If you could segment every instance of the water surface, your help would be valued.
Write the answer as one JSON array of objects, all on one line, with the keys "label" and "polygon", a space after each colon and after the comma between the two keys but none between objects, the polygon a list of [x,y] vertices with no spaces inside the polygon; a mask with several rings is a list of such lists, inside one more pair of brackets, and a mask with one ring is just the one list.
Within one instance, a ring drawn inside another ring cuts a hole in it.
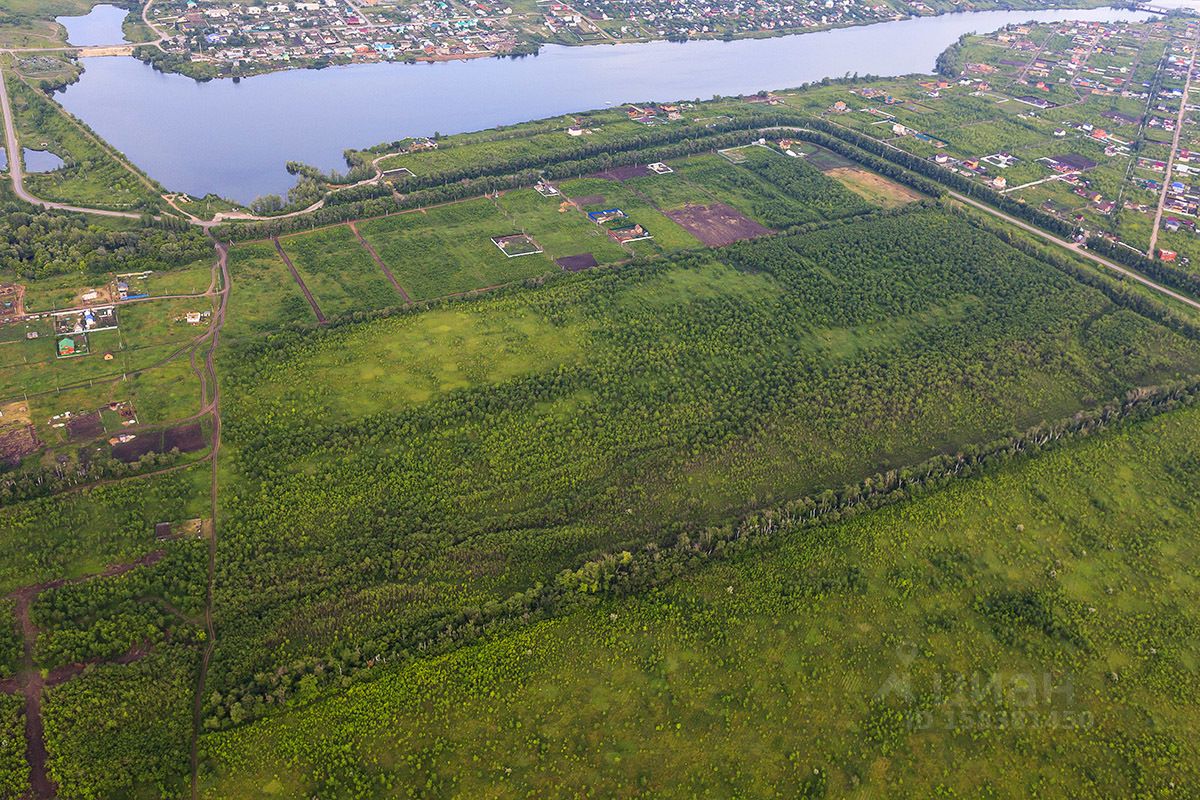
[{"label": "water surface", "polygon": [[23,159],[26,173],[42,173],[54,171],[64,166],[65,162],[57,155],[52,152],[27,148],[23,148]]},{"label": "water surface", "polygon": [[931,71],[937,55],[964,33],[993,30],[1010,23],[1072,19],[1106,21],[1147,19],[1149,14],[1109,9],[1084,10],[998,11],[951,14],[776,38],[544,48],[539,56],[420,64],[386,63],[281,72],[241,80],[200,83],[186,77],[160,73],[132,58],[88,58],[82,79],[59,96],[60,102],[166,187],[199,196],[213,192],[245,203],[264,193],[285,193],[295,180],[283,168],[290,159],[326,168],[344,168],[343,151],[414,135],[471,131],[631,101],[692,99],[784,88],[849,74],[888,76]]},{"label": "water surface", "polygon": [[81,46],[112,45],[126,42],[122,27],[123,22],[129,12],[112,5],[102,4],[94,7],[86,16],[59,16],[55,21],[64,26],[67,32],[67,42],[72,45]]}]

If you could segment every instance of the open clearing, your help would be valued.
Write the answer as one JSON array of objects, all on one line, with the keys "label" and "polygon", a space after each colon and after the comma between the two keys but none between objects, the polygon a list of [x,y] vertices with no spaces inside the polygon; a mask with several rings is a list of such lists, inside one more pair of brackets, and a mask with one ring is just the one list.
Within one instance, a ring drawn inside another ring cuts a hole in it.
[{"label": "open clearing", "polygon": [[916,191],[879,174],[856,166],[828,169],[824,174],[835,179],[852,191],[869,201],[886,208],[895,208],[920,199],[922,195]]},{"label": "open clearing", "polygon": [[770,229],[746,217],[732,207],[722,203],[706,205],[688,205],[676,210],[666,212],[667,216],[680,225],[707,246],[712,247],[726,246],[735,242],[772,234]]}]

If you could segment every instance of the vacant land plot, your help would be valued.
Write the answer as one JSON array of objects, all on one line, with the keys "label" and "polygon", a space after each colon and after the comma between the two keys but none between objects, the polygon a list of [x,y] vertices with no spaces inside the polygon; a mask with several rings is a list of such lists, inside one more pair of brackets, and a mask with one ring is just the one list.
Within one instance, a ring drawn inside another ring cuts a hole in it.
[{"label": "vacant land plot", "polygon": [[72,416],[66,424],[66,429],[68,436],[71,440],[89,440],[104,434],[104,427],[98,410]]},{"label": "vacant land plot", "polygon": [[[563,183],[560,187],[569,198],[581,198],[575,202],[585,213],[617,208],[624,212],[627,218],[621,221],[627,224],[638,224],[649,230],[654,238],[653,245],[649,246],[648,252],[668,252],[699,247],[699,240],[666,216],[648,199],[629,186],[618,182],[596,178],[584,178]],[[594,200],[602,197],[599,202],[584,203],[583,200]],[[664,176],[656,176],[653,180],[664,179]]]},{"label": "vacant land plot", "polygon": [[791,158],[767,147],[751,147],[741,149],[742,161],[736,164],[718,156],[703,156],[672,163],[677,173],[666,178],[680,177],[709,191],[715,198],[741,210],[767,227],[781,229],[810,222],[838,219],[866,212],[871,208],[863,199],[800,158]]},{"label": "vacant land plot", "polygon": [[533,235],[551,260],[588,251],[601,263],[615,263],[628,257],[628,253],[591,224],[574,208],[569,205],[564,206],[562,197],[545,198],[533,190],[522,189],[504,193],[496,201],[499,208],[513,224]]},{"label": "vacant land plot", "polygon": [[13,466],[19,463],[24,457],[38,451],[41,445],[33,425],[26,423],[8,423],[0,426],[0,465],[7,466]]},{"label": "vacant land plot", "polygon": [[172,270],[156,271],[142,282],[143,288],[152,296],[201,293],[207,290],[211,281],[212,271],[212,259],[207,259],[190,265]]},{"label": "vacant land plot", "polygon": [[[544,254],[509,259],[491,240],[493,236],[512,234],[512,223],[495,203],[488,199],[478,199],[357,223],[358,229],[389,267],[398,281],[415,301],[485,288],[547,273],[555,267]],[[552,200],[538,197],[540,201],[553,204]]]},{"label": "vacant land plot", "polygon": [[676,210],[667,212],[667,216],[680,225],[707,246],[713,247],[729,245],[735,242],[770,234],[771,230],[756,222],[747,218],[735,209],[725,204],[718,203],[707,205],[688,205]]},{"label": "vacant land plot", "polygon": [[209,442],[201,423],[197,421],[157,431],[141,432],[132,440],[114,445],[112,449],[113,456],[121,461],[132,462],[151,452],[165,453],[177,449],[182,453],[196,452],[208,446]]},{"label": "vacant land plot", "polygon": [[[503,781],[507,792],[559,795],[642,793],[659,797],[929,797],[1134,796],[1200,780],[1200,721],[1193,712],[1200,605],[1188,587],[1200,561],[1190,469],[1200,457],[1200,413],[1191,409],[1123,432],[1113,432],[859,519],[816,529],[701,571],[642,598],[612,600],[457,653],[401,667],[325,702],[204,741],[215,768],[204,797],[253,796],[268,787],[279,796],[324,795],[333,784],[326,765],[341,758],[337,785],[437,785],[446,795],[479,796]],[[529,736],[554,745],[530,750]]]},{"label": "vacant land plot", "polygon": [[871,202],[884,208],[895,208],[920,199],[922,195],[914,190],[876,173],[859,167],[838,167],[825,172],[829,177],[833,178],[856,194]]},{"label": "vacant land plot", "polygon": [[310,233],[282,238],[280,242],[322,311],[330,317],[358,311],[374,310],[402,305],[403,299],[390,283],[380,268],[347,226],[337,226]]},{"label": "vacant land plot", "polygon": [[565,270],[570,272],[579,271],[592,268],[598,266],[598,262],[593,253],[585,253],[572,256],[568,256],[556,259],[556,264]]},{"label": "vacant land plot", "polygon": [[[634,269],[598,270],[528,291],[335,329],[298,330],[222,361],[225,432],[223,502],[228,503],[216,602],[222,634],[213,664],[209,725],[266,705],[253,677],[310,656],[324,661],[326,675],[350,642],[366,660],[447,615],[500,602],[579,564],[585,555],[639,548],[728,523],[745,512],[976,445],[1125,393],[1130,388],[1200,372],[1200,344],[1171,333],[949,211],[917,208],[800,234],[766,237]],[[302,590],[303,607],[287,601]]]},{"label": "vacant land plot", "polygon": [[229,251],[229,269],[238,289],[231,293],[225,331],[234,337],[277,330],[304,322],[316,322],[312,312],[303,295],[271,243],[238,244]]}]

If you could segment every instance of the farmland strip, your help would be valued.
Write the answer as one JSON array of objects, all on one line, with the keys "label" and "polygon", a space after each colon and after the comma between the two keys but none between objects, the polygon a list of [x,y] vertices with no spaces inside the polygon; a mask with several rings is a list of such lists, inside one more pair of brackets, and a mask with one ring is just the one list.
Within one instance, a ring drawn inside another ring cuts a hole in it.
[{"label": "farmland strip", "polygon": [[278,237],[273,237],[272,240],[278,253],[288,268],[311,307],[317,319],[319,324],[325,324],[327,320],[318,305],[314,297],[306,285],[290,259],[280,244]]},{"label": "farmland strip", "polygon": [[412,302],[408,294],[401,286],[385,263],[380,257],[374,248],[361,234],[357,228],[354,221],[349,221],[348,226],[358,241],[371,256],[393,286],[407,304]]}]

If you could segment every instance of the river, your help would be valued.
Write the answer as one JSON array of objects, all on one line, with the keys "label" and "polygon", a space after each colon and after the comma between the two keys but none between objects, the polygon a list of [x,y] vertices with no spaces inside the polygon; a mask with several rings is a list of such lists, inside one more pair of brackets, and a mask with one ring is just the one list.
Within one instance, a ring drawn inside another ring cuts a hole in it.
[{"label": "river", "polygon": [[627,102],[691,99],[785,88],[853,73],[886,76],[930,72],[937,55],[964,33],[990,31],[1010,23],[1072,19],[1104,21],[1143,20],[1152,15],[1112,9],[996,11],[950,14],[773,38],[544,48],[538,56],[419,64],[385,63],[280,72],[240,80],[199,81],[158,72],[131,57],[89,58],[82,79],[59,96],[60,102],[166,187],[198,196],[213,192],[245,203],[264,193],[284,193],[294,182],[283,166],[291,159],[327,169],[344,167],[343,150],[416,135],[470,131]]}]

